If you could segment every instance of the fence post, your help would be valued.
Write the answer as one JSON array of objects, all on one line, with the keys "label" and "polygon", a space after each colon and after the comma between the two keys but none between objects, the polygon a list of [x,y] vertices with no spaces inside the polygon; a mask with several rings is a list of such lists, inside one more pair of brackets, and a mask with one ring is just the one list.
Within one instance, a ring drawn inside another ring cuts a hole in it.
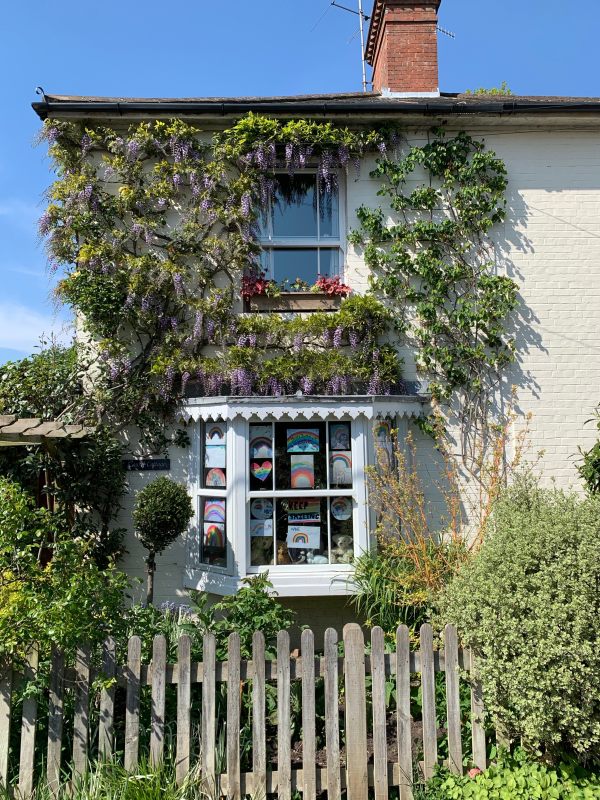
[{"label": "fence post", "polygon": [[13,683],[13,673],[12,664],[7,664],[0,676],[0,787],[7,787],[8,780],[9,758],[9,747],[11,724],[11,711]]},{"label": "fence post", "polygon": [[445,671],[447,719],[448,743],[448,765],[451,772],[462,775],[463,771],[462,760],[461,720],[459,685],[458,639],[456,629],[453,625],[446,625],[444,632]]},{"label": "fence post", "polygon": [[346,717],[345,731],[346,735],[346,763],[348,800],[363,800],[367,797],[368,789],[367,754],[365,663],[365,652],[363,632],[359,625],[354,623],[343,626]]},{"label": "fence post", "polygon": [[[19,792],[22,798],[26,798],[31,795],[33,788],[33,779],[35,755],[35,740],[37,717],[37,700],[35,696],[27,697],[23,701],[19,772]],[[36,647],[29,652],[24,677],[27,682],[35,680],[37,676],[39,655]]]},{"label": "fence post", "polygon": [[47,763],[47,781],[49,790],[52,796],[57,797],[60,783],[60,772],[62,745],[63,717],[64,665],[64,654],[58,648],[53,648],[52,655],[49,694],[48,724]]},{"label": "fence post", "polygon": [[373,737],[374,761],[374,786],[375,800],[387,800],[388,796],[387,740],[386,731],[386,710],[384,634],[381,627],[374,627],[371,632],[371,659],[372,693]]},{"label": "fence post", "polygon": [[471,649],[470,654],[471,701],[472,733],[472,745],[473,761],[474,765],[483,771],[487,768],[486,740],[484,724],[485,712],[483,698],[483,690],[481,682],[478,676],[477,665],[474,652]]},{"label": "fence post", "polygon": [[165,697],[166,663],[166,638],[162,635],[155,635],[153,642],[152,668],[151,715],[150,752],[150,765],[155,766],[162,762],[164,753]]},{"label": "fence post", "polygon": [[75,691],[74,706],[73,739],[73,746],[72,755],[73,767],[72,774],[74,778],[82,776],[87,771],[88,751],[89,721],[90,664],[90,646],[85,646],[77,648],[75,660],[75,676],[74,687]]},{"label": "fence post", "polygon": [[316,800],[316,720],[315,697],[315,671],[314,636],[311,630],[306,629],[302,632],[301,639],[302,673],[302,721],[303,743],[302,758],[303,792],[302,796],[303,800]]},{"label": "fence post", "polygon": [[189,636],[183,635],[179,638],[178,647],[178,673],[177,696],[177,741],[176,764],[176,779],[179,786],[183,783],[190,767],[190,716],[191,694],[191,641]]},{"label": "fence post", "polygon": [[278,788],[278,800],[291,800],[291,762],[290,697],[290,647],[289,632],[280,630],[277,635],[277,697],[278,701],[277,714],[277,727],[278,731],[277,742]]},{"label": "fence post", "polygon": [[396,680],[397,702],[397,728],[399,779],[399,794],[400,800],[413,800],[412,726],[411,705],[410,634],[407,625],[402,625],[397,629],[396,640]]},{"label": "fence post", "polygon": [[265,642],[263,633],[258,631],[253,634],[252,650],[253,665],[252,700],[253,728],[253,771],[254,781],[253,792],[255,797],[266,797],[267,793],[266,772],[266,727],[265,710],[266,706],[265,685]]},{"label": "fence post", "polygon": [[424,776],[426,781],[432,777],[437,763],[437,727],[435,701],[435,683],[433,641],[433,633],[431,625],[423,624],[420,630],[421,680],[422,690],[422,714],[423,736]]},{"label": "fence post", "polygon": [[125,770],[132,771],[137,767],[139,754],[139,724],[140,702],[141,654],[141,639],[137,636],[131,636],[128,642],[128,651],[126,677],[127,686],[126,691],[125,745],[124,760]]},{"label": "fence post", "polygon": [[241,690],[240,657],[240,635],[236,632],[232,632],[228,638],[227,689],[227,797],[233,800],[241,800],[240,748]]},{"label": "fence post", "polygon": [[324,643],[325,689],[325,707],[327,778],[327,794],[328,800],[340,800],[341,794],[340,769],[339,724],[339,698],[338,675],[338,638],[337,633],[333,628],[328,628],[325,633]]},{"label": "fence post", "polygon": [[104,759],[110,759],[112,755],[114,739],[114,718],[115,674],[116,670],[115,655],[115,640],[110,636],[103,645],[102,671],[103,678],[106,683],[101,692],[100,705],[99,734],[99,743],[98,747],[100,757]]},{"label": "fence post", "polygon": [[202,701],[201,736],[201,765],[204,791],[217,795],[218,789],[216,785],[215,762],[216,717],[215,702],[216,676],[216,642],[214,634],[208,633],[203,636]]}]

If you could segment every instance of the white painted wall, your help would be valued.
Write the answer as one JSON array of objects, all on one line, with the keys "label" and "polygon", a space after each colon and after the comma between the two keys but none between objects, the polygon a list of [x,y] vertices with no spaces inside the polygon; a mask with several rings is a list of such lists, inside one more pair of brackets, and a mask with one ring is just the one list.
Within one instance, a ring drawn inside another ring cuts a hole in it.
[{"label": "white painted wall", "polygon": [[[544,449],[544,457],[537,465],[547,481],[555,480],[562,488],[580,484],[575,467],[579,447],[590,448],[597,436],[594,425],[585,425],[600,397],[600,136],[593,130],[521,131],[507,126],[481,135],[506,163],[509,177],[507,218],[505,224],[493,235],[497,244],[498,266],[518,282],[522,301],[517,337],[518,360],[512,368],[507,383],[517,386],[517,433],[529,411],[532,415],[529,427],[529,452],[531,456]],[[183,597],[185,545],[179,541],[159,557],[155,591],[156,603]],[[376,197],[377,183],[369,179],[367,163],[357,181],[351,174],[347,184],[347,218],[350,229],[356,225],[355,208],[361,204],[374,205],[381,201]],[[349,250],[345,278],[358,292],[367,288],[367,272],[359,254]],[[132,535],[128,537],[125,567],[131,574],[143,576],[143,551]],[[185,481],[188,456],[175,447],[171,452],[174,479]],[[157,474],[130,475],[132,493]],[[410,353],[404,352],[406,378],[416,378]],[[434,468],[424,452],[422,464],[424,476]],[[127,496],[124,519],[130,515],[133,496]]]}]

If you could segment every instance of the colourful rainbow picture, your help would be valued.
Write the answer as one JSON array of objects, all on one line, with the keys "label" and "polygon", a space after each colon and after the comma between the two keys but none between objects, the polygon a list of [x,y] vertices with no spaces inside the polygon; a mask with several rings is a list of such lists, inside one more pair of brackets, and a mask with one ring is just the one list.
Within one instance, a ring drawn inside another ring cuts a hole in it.
[{"label": "colourful rainbow picture", "polygon": [[330,434],[330,450],[348,450],[350,447],[350,431],[348,423],[331,423],[329,428]]},{"label": "colourful rainbow picture", "polygon": [[207,470],[205,480],[205,486],[208,487],[221,488],[226,487],[226,478],[225,471],[220,468],[212,468]]},{"label": "colourful rainbow picture", "polygon": [[250,458],[272,458],[272,442],[271,438],[260,436],[251,439],[250,446]]},{"label": "colourful rainbow picture", "polygon": [[315,550],[320,549],[320,544],[321,532],[320,527],[314,526],[307,527],[305,526],[290,525],[287,532],[286,543],[288,548],[305,549],[311,549]]},{"label": "colourful rainbow picture", "polygon": [[287,431],[287,453],[315,453],[319,452],[319,429],[303,429],[289,428]]},{"label": "colourful rainbow picture", "polygon": [[320,500],[314,500],[303,498],[299,498],[287,501],[288,523],[304,524],[319,523],[321,518],[320,511]]},{"label": "colourful rainbow picture", "polygon": [[352,515],[352,500],[348,497],[339,497],[331,499],[331,513],[334,518],[339,521],[349,520]]},{"label": "colourful rainbow picture", "polygon": [[204,507],[204,522],[212,522],[225,523],[225,500],[223,499],[214,498],[205,500]]},{"label": "colourful rainbow picture", "polygon": [[310,454],[303,454],[301,455],[291,455],[291,476],[290,487],[293,489],[310,489],[314,488],[315,481],[314,470],[314,456]]},{"label": "colourful rainbow picture", "polygon": [[351,451],[338,451],[330,454],[330,479],[332,484],[337,485],[347,485],[352,483],[352,464]]},{"label": "colourful rainbow picture", "polygon": [[206,547],[225,548],[225,534],[223,525],[215,524],[204,524],[204,546]]},{"label": "colourful rainbow picture", "polygon": [[205,439],[206,444],[222,444],[225,440],[225,425],[221,424],[207,424]]},{"label": "colourful rainbow picture", "polygon": [[273,515],[273,501],[268,498],[258,498],[251,501],[250,507],[252,519],[261,520],[271,519]]},{"label": "colourful rainbow picture", "polygon": [[263,482],[268,478],[272,471],[272,461],[265,461],[263,462],[252,462],[250,466],[251,474],[259,480]]}]

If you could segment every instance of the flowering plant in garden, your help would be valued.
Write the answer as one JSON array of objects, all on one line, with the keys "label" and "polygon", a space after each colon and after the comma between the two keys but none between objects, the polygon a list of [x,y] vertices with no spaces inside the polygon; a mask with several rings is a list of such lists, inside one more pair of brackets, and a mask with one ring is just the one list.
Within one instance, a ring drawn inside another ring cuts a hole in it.
[{"label": "flowering plant in garden", "polygon": [[324,293],[331,296],[339,296],[346,297],[352,292],[351,288],[342,282],[340,276],[328,277],[324,276],[320,276],[317,280],[311,291]]},{"label": "flowering plant in garden", "polygon": [[257,277],[256,273],[248,274],[243,275],[242,280],[241,296],[245,299],[261,295],[274,296],[279,293],[279,288],[276,282],[266,278],[264,272],[260,272]]}]

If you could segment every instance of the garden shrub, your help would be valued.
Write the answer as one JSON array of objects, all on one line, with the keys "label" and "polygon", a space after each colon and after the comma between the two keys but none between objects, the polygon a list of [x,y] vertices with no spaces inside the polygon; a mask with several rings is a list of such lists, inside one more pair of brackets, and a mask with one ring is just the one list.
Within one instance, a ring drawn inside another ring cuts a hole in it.
[{"label": "garden shrub", "polygon": [[531,476],[523,475],[500,494],[487,525],[486,535],[480,551],[462,567],[440,598],[439,621],[456,623],[464,643],[478,653],[487,709],[512,739],[521,738],[525,747],[557,762],[564,753],[572,754],[580,760],[599,761],[600,738],[600,499],[541,488]]},{"label": "garden shrub", "polygon": [[555,769],[534,761],[528,760],[523,751],[519,751],[513,756],[501,758],[497,764],[493,765],[485,772],[473,776],[458,776],[442,773],[436,776],[427,787],[424,797],[429,800],[592,800],[600,797],[600,777],[572,765],[561,765]]},{"label": "garden shrub", "polygon": [[35,508],[33,501],[20,486],[0,476],[0,659],[9,656],[23,656],[33,643],[39,644],[41,658],[53,643],[69,651],[82,641],[99,642],[107,634],[122,613],[127,577],[110,566],[105,571],[98,567],[90,551],[90,543],[72,535],[61,513]]}]

